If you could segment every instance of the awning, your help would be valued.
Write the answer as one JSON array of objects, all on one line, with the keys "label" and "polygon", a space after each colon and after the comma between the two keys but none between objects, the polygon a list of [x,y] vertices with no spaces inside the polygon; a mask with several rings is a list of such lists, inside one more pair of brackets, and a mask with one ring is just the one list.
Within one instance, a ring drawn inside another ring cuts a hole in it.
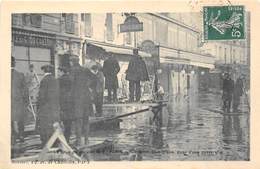
[{"label": "awning", "polygon": [[[87,43],[87,47],[89,43],[92,46],[96,46],[97,48],[101,48],[107,52],[112,52],[112,53],[128,55],[133,55],[133,50],[134,48],[127,47],[123,46],[116,45],[104,43],[99,43],[91,42]],[[139,51],[139,55],[142,57],[151,57],[151,54],[149,54],[145,52]]]},{"label": "awning", "polygon": [[160,63],[166,63],[173,64],[177,64],[190,65],[190,60],[186,59],[178,58],[174,57],[170,57],[164,56],[165,57],[160,57]]},{"label": "awning", "polygon": [[181,64],[197,66],[198,67],[202,67],[211,69],[215,67],[214,65],[215,59],[212,57],[207,56],[202,54],[191,52],[180,50],[179,51],[176,49],[165,47],[160,46],[159,50],[160,54],[160,62],[163,63]]},{"label": "awning", "polygon": [[191,65],[199,67],[207,68],[211,69],[215,68],[214,64],[205,63],[197,62],[192,62],[191,60],[190,65]]}]

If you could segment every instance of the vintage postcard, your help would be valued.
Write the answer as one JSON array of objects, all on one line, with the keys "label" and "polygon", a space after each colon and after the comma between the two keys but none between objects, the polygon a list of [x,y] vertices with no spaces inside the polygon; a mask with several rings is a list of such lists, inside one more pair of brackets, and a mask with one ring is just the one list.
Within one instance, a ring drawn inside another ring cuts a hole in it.
[{"label": "vintage postcard", "polygon": [[1,67],[1,93],[3,102],[0,147],[0,168],[43,167],[59,167],[59,165],[74,167],[113,168],[117,167],[156,168],[160,167],[171,168],[251,168],[258,169],[260,165],[257,161],[259,153],[257,127],[257,107],[256,103],[257,91],[254,87],[258,84],[256,71],[257,45],[259,24],[257,20],[260,5],[257,1],[205,0],[186,0],[188,1],[140,2],[135,1],[117,2],[3,2],[1,8],[1,32],[3,36],[3,51]]}]

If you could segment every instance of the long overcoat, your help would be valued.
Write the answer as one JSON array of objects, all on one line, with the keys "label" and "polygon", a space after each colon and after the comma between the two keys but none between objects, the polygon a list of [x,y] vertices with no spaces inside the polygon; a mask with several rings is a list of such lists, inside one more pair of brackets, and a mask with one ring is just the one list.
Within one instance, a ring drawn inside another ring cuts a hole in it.
[{"label": "long overcoat", "polygon": [[223,94],[222,98],[225,100],[232,100],[232,98],[234,90],[234,81],[231,79],[224,79],[223,82]]},{"label": "long overcoat", "polygon": [[149,79],[149,77],[146,65],[143,59],[139,56],[133,56],[130,61],[128,67],[128,68],[126,72],[126,80],[131,81],[148,81]]},{"label": "long overcoat", "polygon": [[59,83],[57,79],[51,74],[49,74],[44,76],[40,83],[38,106],[39,105],[38,119],[39,121],[40,132],[43,133],[51,133],[52,130],[53,132],[53,123],[60,120],[60,112],[59,93]]},{"label": "long overcoat", "polygon": [[60,101],[61,119],[64,120],[72,120],[74,117],[73,108],[71,92],[72,92],[72,82],[70,77],[69,74],[64,74],[59,78],[60,92]]},{"label": "long overcoat", "polygon": [[26,83],[25,78],[23,74],[19,72],[14,69],[12,69],[11,72],[11,120],[14,121],[23,121],[25,116],[26,108],[29,103],[29,94],[27,86],[26,88]]},{"label": "long overcoat", "polygon": [[109,57],[108,59],[104,61],[103,67],[103,71],[105,78],[105,88],[108,89],[115,89],[113,88],[117,89],[118,87],[118,81],[117,74],[119,73],[120,69],[120,67],[118,61],[113,57]]}]

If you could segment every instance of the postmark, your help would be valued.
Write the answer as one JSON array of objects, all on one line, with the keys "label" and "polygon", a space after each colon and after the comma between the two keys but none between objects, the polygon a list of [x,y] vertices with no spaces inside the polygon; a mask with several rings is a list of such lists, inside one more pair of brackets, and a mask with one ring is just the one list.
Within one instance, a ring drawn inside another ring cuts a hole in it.
[{"label": "postmark", "polygon": [[244,13],[244,6],[207,6],[203,7],[203,19],[204,35],[204,39],[207,40],[230,40],[241,39],[245,39],[245,35],[244,30],[245,30]]}]

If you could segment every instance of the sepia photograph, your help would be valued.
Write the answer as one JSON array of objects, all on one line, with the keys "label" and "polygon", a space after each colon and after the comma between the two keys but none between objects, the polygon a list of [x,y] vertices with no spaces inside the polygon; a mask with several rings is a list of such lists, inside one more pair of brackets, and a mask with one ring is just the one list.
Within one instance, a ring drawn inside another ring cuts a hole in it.
[{"label": "sepia photograph", "polygon": [[10,130],[11,143],[10,158],[12,163],[42,163],[46,162],[69,163],[88,163],[92,161],[250,161],[250,155],[250,18],[250,12],[241,5],[226,5],[222,6],[204,6],[200,12],[120,12],[101,13],[97,12],[85,13],[11,13],[11,54],[10,59],[11,95]]}]

